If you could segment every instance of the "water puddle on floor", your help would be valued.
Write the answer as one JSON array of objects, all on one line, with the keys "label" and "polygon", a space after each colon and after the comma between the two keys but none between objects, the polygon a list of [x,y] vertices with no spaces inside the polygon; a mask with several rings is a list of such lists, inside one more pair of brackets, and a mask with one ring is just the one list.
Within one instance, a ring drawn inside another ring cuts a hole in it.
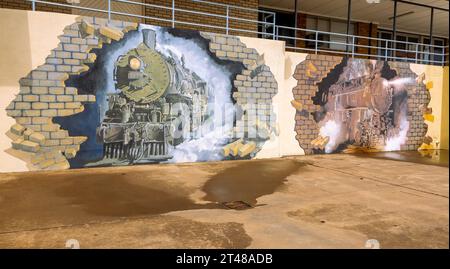
[{"label": "water puddle on floor", "polygon": [[206,194],[203,200],[221,203],[236,201],[242,201],[255,207],[257,198],[266,195],[274,193],[276,189],[283,185],[287,177],[307,164],[294,160],[284,159],[286,160],[263,160],[243,161],[231,167],[229,167],[211,177],[205,184],[202,189]]},{"label": "water puddle on floor", "polygon": [[[295,160],[285,159],[283,160],[260,160],[244,161],[220,164],[222,168],[206,180],[201,188],[205,194],[203,198],[207,203],[197,203],[189,197],[195,189],[185,188],[185,181],[179,181],[179,177],[165,169],[153,169],[134,171],[99,171],[95,170],[83,171],[28,173],[13,175],[17,178],[0,183],[0,214],[9,217],[0,221],[0,228],[7,229],[14,227],[17,222],[26,223],[29,228],[41,225],[58,225],[68,223],[83,223],[93,220],[104,220],[119,217],[126,217],[164,214],[169,212],[199,209],[219,209],[242,210],[254,208],[259,197],[273,193],[285,183],[287,177],[306,164]],[[208,169],[210,164],[200,164],[194,167],[183,167],[176,173],[183,173],[183,169]]]}]

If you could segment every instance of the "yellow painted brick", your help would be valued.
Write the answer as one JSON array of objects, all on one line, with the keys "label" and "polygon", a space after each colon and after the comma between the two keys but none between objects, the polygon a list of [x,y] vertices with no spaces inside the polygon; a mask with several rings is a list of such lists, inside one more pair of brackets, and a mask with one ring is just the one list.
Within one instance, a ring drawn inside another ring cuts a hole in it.
[{"label": "yellow painted brick", "polygon": [[19,124],[13,124],[15,125],[11,126],[10,130],[13,134],[18,135],[22,135],[26,128]]},{"label": "yellow painted brick", "polygon": [[77,137],[72,137],[73,139],[73,144],[77,145],[82,143],[86,141],[87,139],[87,137],[81,136],[75,136]]},{"label": "yellow painted brick", "polygon": [[24,138],[24,139],[28,140],[29,138],[34,132],[33,130],[27,128],[24,132],[23,134]]},{"label": "yellow painted brick", "polygon": [[33,103],[32,104],[32,108],[35,109],[48,109],[48,103],[39,102],[35,102]]},{"label": "yellow painted brick", "polygon": [[74,143],[74,139],[72,138],[64,138],[66,139],[62,139],[60,143],[62,144],[60,145],[72,145]]},{"label": "yellow painted brick", "polygon": [[42,131],[52,132],[53,131],[57,131],[60,127],[60,125],[56,124],[49,124],[47,125],[42,125]]},{"label": "yellow painted brick", "polygon": [[40,101],[39,100],[39,96],[37,95],[23,95],[23,101],[32,102]]},{"label": "yellow painted brick", "polygon": [[100,33],[101,34],[106,37],[112,39],[116,41],[118,41],[123,38],[124,34],[119,30],[109,27],[103,26],[105,27],[101,27],[99,31]]},{"label": "yellow painted brick", "polygon": [[56,146],[60,145],[60,140],[56,139],[49,139],[51,140],[46,140],[44,144],[46,145],[44,146]]},{"label": "yellow painted brick", "polygon": [[52,132],[50,135],[51,138],[54,139],[62,139],[67,137],[68,135],[68,131],[66,130],[58,130],[60,131]]},{"label": "yellow painted brick", "polygon": [[20,150],[20,144],[24,141],[23,137],[19,137],[19,138],[13,141],[12,143],[12,147],[13,149],[17,149]]},{"label": "yellow painted brick", "polygon": [[74,110],[72,109],[61,109],[59,110],[58,111],[58,116],[69,116],[75,114]]},{"label": "yellow painted brick", "polygon": [[55,109],[49,109],[45,110],[41,110],[41,116],[49,117],[53,117],[57,116],[57,110]]},{"label": "yellow painted brick", "polygon": [[38,143],[33,142],[29,141],[24,141],[19,145],[20,149],[21,149],[28,152],[36,152],[38,151],[40,147]]},{"label": "yellow painted brick", "polygon": [[51,165],[55,164],[55,161],[52,159],[49,159],[45,160],[37,164],[41,169],[44,169],[51,166]]},{"label": "yellow painted brick", "polygon": [[77,109],[81,107],[82,105],[81,103],[77,102],[67,102],[69,103],[65,103],[65,108],[73,109]]},{"label": "yellow painted brick", "polygon": [[45,141],[45,136],[39,133],[36,132],[29,136],[30,141],[37,143],[41,145],[43,145]]},{"label": "yellow painted brick", "polygon": [[85,20],[83,19],[80,26],[81,26],[82,31],[87,35],[93,35],[95,31],[95,30],[94,26]]},{"label": "yellow painted brick", "polygon": [[434,122],[435,118],[434,115],[430,114],[424,114],[423,117],[424,119],[430,122]]},{"label": "yellow painted brick", "polygon": [[63,109],[64,107],[64,103],[50,103],[49,106],[50,109]]},{"label": "yellow painted brick", "polygon": [[35,124],[48,124],[50,122],[50,118],[46,117],[33,117],[32,119],[32,123]]},{"label": "yellow painted brick", "polygon": [[69,159],[73,158],[75,157],[77,152],[74,148],[69,148],[71,149],[67,149],[65,152],[65,156]]}]

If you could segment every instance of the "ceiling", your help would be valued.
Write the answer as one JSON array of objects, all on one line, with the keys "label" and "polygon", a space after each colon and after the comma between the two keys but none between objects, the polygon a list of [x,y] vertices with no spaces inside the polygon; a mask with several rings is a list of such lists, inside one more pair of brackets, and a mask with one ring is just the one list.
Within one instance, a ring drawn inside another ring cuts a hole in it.
[{"label": "ceiling", "polygon": [[[379,27],[392,29],[392,19],[394,8],[394,2],[391,0],[382,0],[377,4],[369,4],[364,0],[353,0],[351,13],[352,15],[352,20],[377,23]],[[429,8],[401,3],[397,3],[397,30],[428,35],[430,28],[430,20],[431,12]],[[297,0],[298,11],[312,14],[345,19],[347,18],[347,6],[348,0]],[[448,12],[439,10],[434,10],[433,35],[449,38],[449,16]],[[259,0],[261,7],[270,8],[293,12],[295,0]],[[414,2],[447,9],[449,8],[449,0],[407,0],[410,2]],[[406,13],[408,15],[399,16]]]}]

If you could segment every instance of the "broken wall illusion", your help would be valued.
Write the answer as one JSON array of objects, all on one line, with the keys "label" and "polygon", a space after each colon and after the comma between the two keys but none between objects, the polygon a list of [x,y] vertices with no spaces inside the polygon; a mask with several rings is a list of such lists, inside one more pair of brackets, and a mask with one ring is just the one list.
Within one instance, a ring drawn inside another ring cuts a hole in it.
[{"label": "broken wall illusion", "polygon": [[271,111],[271,98],[276,94],[278,86],[269,67],[264,64],[264,58],[254,49],[248,48],[237,38],[191,31],[183,31],[117,21],[109,22],[100,18],[79,18],[72,24],[67,26],[59,37],[59,46],[51,51],[44,64],[37,67],[19,81],[20,90],[15,99],[6,107],[7,115],[14,118],[16,122],[6,134],[12,141],[12,148],[23,153],[32,169],[58,169],[153,162],[201,161],[231,159],[245,159],[253,157],[260,149],[273,130],[274,115]]},{"label": "broken wall illusion", "polygon": [[[167,163],[247,159],[263,157],[279,157],[288,154],[303,154],[366,151],[412,150],[435,148],[437,138],[426,128],[441,116],[429,106],[433,84],[419,64],[414,67],[407,63],[372,61],[321,55],[295,54],[296,62],[288,62],[288,55],[278,41],[260,40],[195,31],[183,30],[95,18],[55,14],[51,16],[64,16],[64,21],[72,21],[60,29],[57,46],[49,50],[44,62],[29,70],[28,74],[18,77],[19,88],[4,108],[7,116],[1,125],[9,142],[0,157],[20,160],[26,164],[25,170],[48,170],[147,163]],[[47,13],[29,13],[35,20],[51,21]],[[281,145],[299,145],[285,153]],[[440,68],[434,68],[435,73],[433,79],[439,78]],[[434,86],[438,98],[443,86]],[[13,170],[6,166],[0,169],[4,172]]]},{"label": "broken wall illusion", "polygon": [[433,142],[433,138],[426,135],[428,127],[427,122],[434,122],[432,108],[428,106],[431,98],[429,91],[433,87],[432,81],[425,82],[425,73],[418,75],[411,70],[409,63],[357,59],[320,55],[308,55],[305,61],[297,66],[294,74],[297,84],[293,89],[294,100],[290,102],[297,110],[295,121],[296,138],[300,146],[304,149],[306,154],[342,152],[372,151],[416,150],[423,146],[425,148]]}]

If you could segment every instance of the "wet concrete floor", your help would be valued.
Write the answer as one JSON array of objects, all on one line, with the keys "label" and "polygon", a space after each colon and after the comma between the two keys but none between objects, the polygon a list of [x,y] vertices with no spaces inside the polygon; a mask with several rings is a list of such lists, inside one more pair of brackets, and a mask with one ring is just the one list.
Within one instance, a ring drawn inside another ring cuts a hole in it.
[{"label": "wet concrete floor", "polygon": [[[365,156],[345,154],[304,156],[274,159],[171,165],[142,165],[130,167],[96,168],[66,171],[0,174],[0,248],[63,248],[66,240],[76,238],[84,248],[204,248],[363,248],[367,239],[376,238],[385,248],[448,248],[448,152],[438,152],[439,156],[447,156],[447,166],[444,157],[440,160],[400,152],[395,155],[384,154]],[[222,203],[240,201],[250,205],[248,210],[229,210]]]}]

